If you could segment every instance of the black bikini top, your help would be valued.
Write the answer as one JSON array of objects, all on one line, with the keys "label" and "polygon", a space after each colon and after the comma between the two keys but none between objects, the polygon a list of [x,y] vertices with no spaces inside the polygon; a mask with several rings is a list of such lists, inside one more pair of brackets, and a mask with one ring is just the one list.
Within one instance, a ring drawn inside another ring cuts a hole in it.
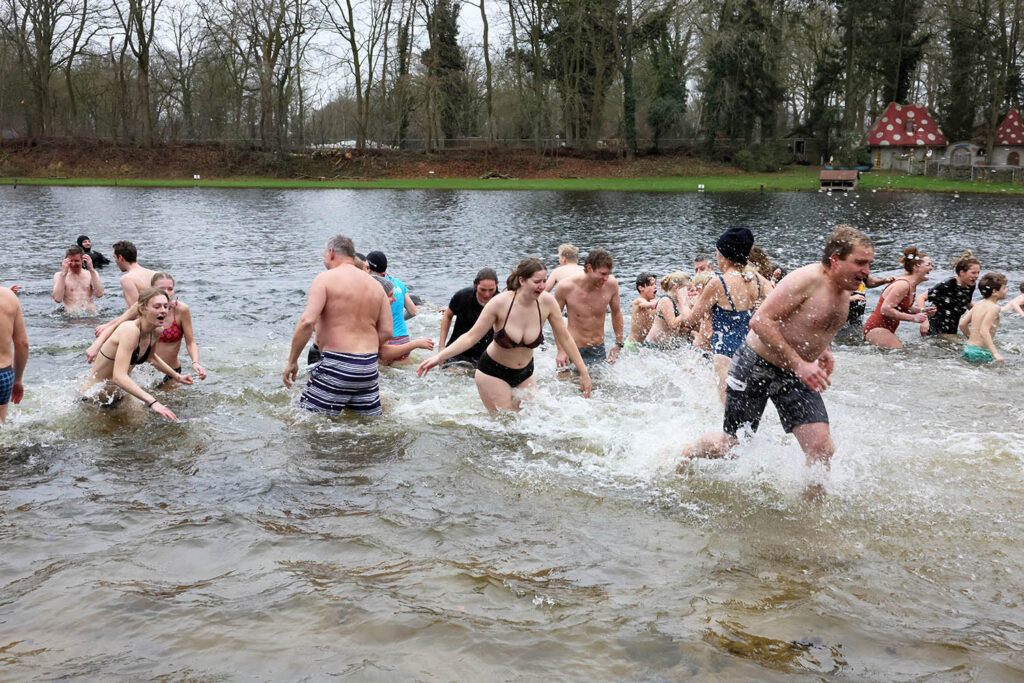
[{"label": "black bikini top", "polygon": [[500,330],[494,334],[494,342],[504,349],[523,348],[528,348],[532,349],[536,348],[542,344],[544,340],[543,331],[543,319],[538,300],[537,303],[538,317],[541,325],[541,329],[538,338],[531,343],[526,343],[525,341],[513,342],[509,337],[505,331],[510,313],[518,291],[515,291],[507,313],[505,322]]}]

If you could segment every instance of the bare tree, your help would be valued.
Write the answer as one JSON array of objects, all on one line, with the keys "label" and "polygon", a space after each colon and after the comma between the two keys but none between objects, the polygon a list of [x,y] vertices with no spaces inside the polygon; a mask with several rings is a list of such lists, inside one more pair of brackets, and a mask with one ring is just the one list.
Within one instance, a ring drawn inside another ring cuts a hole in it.
[{"label": "bare tree", "polygon": [[152,45],[153,45],[157,14],[162,4],[162,0],[113,0],[112,4],[125,38],[125,42],[135,58],[138,71],[138,88],[140,107],[142,111],[142,141],[144,146],[152,147],[154,143],[154,109],[152,100],[150,78]]},{"label": "bare tree", "polygon": [[63,68],[70,72],[72,63],[84,47],[86,30],[91,11],[87,0],[0,0],[0,34],[14,45],[19,64],[33,92],[32,115],[29,119],[30,130],[41,135],[53,134],[53,114],[50,83],[53,75]]}]

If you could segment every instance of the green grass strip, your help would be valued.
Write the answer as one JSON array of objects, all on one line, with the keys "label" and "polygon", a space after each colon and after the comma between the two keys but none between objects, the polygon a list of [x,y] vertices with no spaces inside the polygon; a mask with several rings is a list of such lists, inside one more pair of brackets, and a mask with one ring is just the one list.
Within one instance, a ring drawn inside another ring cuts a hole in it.
[{"label": "green grass strip", "polygon": [[[202,187],[219,188],[288,189],[359,189],[553,191],[684,192],[698,192],[702,184],[705,192],[772,192],[817,191],[819,186],[817,168],[797,168],[774,174],[748,174],[690,177],[510,179],[439,178],[385,179],[368,180],[348,179],[333,180],[281,179],[258,177],[192,180],[180,179],[88,178],[0,178],[0,185],[104,186],[177,188]],[[896,173],[872,172],[862,174],[859,186],[863,191],[875,189],[924,192],[962,192],[1000,194],[1024,194],[1024,185],[949,180],[919,176],[906,176]]]}]

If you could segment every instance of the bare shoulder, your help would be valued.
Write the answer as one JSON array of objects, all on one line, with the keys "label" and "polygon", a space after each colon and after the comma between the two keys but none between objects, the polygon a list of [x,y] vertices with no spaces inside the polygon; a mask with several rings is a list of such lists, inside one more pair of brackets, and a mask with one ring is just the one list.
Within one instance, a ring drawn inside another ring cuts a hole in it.
[{"label": "bare shoulder", "polygon": [[619,294],[619,284],[617,280],[612,276],[610,276],[604,286],[606,291],[613,294]]},{"label": "bare shoulder", "polygon": [[561,307],[554,295],[549,292],[543,292],[538,299],[541,309],[545,316],[553,314],[561,315]]},{"label": "bare shoulder", "polygon": [[5,312],[14,310],[20,308],[20,304],[16,295],[7,287],[0,287],[0,304]]}]

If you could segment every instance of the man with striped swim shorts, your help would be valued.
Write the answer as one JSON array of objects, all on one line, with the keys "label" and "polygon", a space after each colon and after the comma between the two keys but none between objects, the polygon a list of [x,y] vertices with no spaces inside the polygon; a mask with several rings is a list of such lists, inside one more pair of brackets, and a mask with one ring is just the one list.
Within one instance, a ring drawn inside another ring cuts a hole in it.
[{"label": "man with striped swim shorts", "polygon": [[0,423],[5,423],[9,402],[20,403],[23,393],[22,377],[28,359],[29,347],[23,315],[17,296],[7,287],[1,287],[0,292]]},{"label": "man with striped swim shorts", "polygon": [[371,276],[354,265],[354,247],[350,238],[339,235],[328,240],[323,257],[327,270],[313,279],[306,306],[294,331],[289,357],[283,372],[284,385],[290,387],[296,378],[298,359],[315,328],[322,359],[313,367],[299,402],[300,406],[310,411],[335,415],[344,410],[363,415],[381,415],[378,382],[378,349],[392,337],[391,309],[388,298]]}]

